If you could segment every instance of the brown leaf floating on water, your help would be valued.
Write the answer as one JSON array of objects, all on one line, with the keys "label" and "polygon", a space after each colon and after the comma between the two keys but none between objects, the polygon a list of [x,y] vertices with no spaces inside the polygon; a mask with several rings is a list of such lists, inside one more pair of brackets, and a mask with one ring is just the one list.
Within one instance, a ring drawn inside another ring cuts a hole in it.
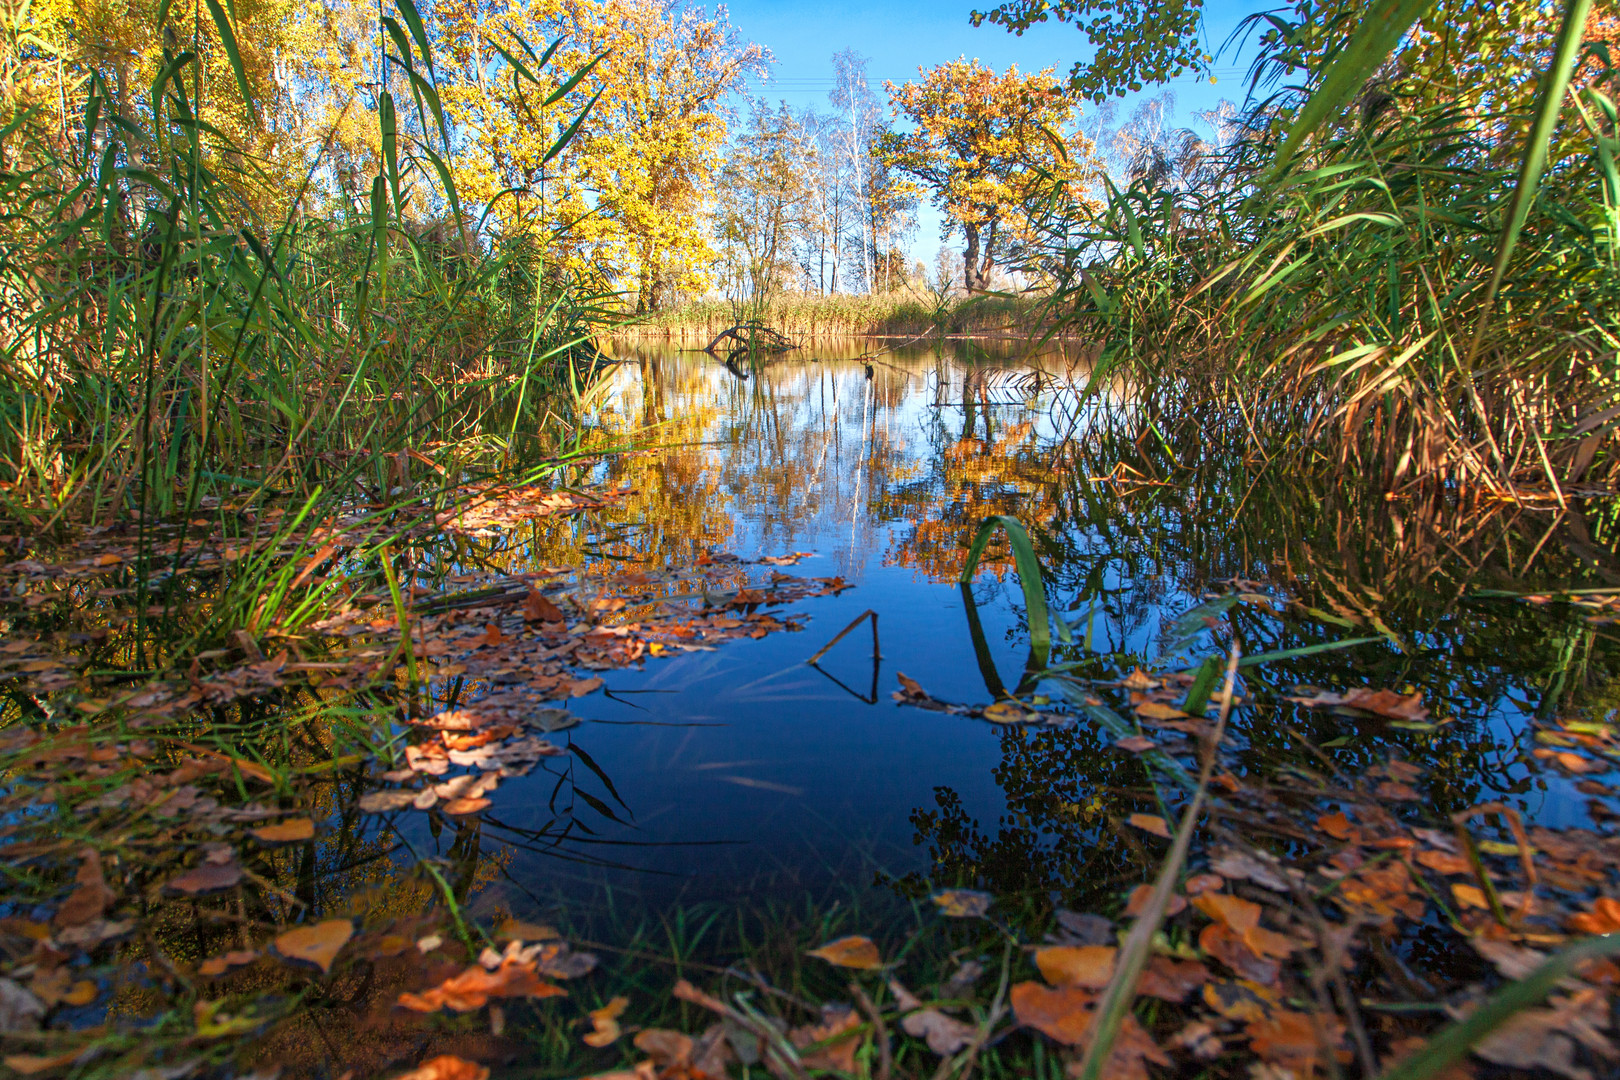
[{"label": "brown leaf floating on water", "polygon": [[334,919],[284,932],[276,937],[274,943],[277,952],[285,959],[313,964],[328,974],[336,956],[353,935],[353,923],[347,919]]},{"label": "brown leaf floating on water", "polygon": [[834,940],[816,949],[807,951],[807,955],[819,958],[833,965],[860,970],[875,970],[882,966],[880,954],[874,942],[864,936],[854,935]]},{"label": "brown leaf floating on water", "polygon": [[292,843],[310,840],[314,836],[315,828],[312,820],[305,818],[295,818],[278,823],[249,830],[249,835],[261,843],[269,845]]}]

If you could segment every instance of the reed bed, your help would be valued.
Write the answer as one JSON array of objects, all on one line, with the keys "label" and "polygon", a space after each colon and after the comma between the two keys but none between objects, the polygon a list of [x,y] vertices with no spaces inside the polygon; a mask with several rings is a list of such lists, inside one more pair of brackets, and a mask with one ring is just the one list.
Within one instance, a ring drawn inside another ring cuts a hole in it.
[{"label": "reed bed", "polygon": [[1424,485],[1470,485],[1511,500],[1543,492],[1561,504],[1569,496],[1612,490],[1620,475],[1616,357],[1620,339],[1620,179],[1613,77],[1606,71],[1578,87],[1568,80],[1584,15],[1567,18],[1535,114],[1506,116],[1404,96],[1397,83],[1367,82],[1374,70],[1314,73],[1310,103],[1335,98],[1304,136],[1275,100],[1251,111],[1241,138],[1185,176],[1146,175],[1110,195],[1097,213],[1055,201],[1035,208],[1047,239],[1041,257],[1061,280],[1050,301],[1059,327],[1105,343],[1096,385],[1126,378],[1144,402],[1136,420],[1147,438],[1180,426],[1232,452],[1327,471],[1354,469],[1393,493]]},{"label": "reed bed", "polygon": [[791,338],[800,340],[844,336],[889,336],[920,337],[936,334],[967,336],[1028,336],[1042,314],[1042,297],[986,294],[966,298],[934,295],[918,288],[887,293],[858,295],[791,295],[771,299],[761,311],[718,300],[694,301],[619,328],[616,334],[629,338],[653,338],[703,346],[726,329],[749,319],[757,319]]}]

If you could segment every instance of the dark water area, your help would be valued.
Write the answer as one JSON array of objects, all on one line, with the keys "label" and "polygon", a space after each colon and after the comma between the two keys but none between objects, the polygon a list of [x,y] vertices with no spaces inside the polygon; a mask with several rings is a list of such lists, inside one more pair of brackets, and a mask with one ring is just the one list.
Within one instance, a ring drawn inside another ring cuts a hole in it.
[{"label": "dark water area", "polygon": [[[941,701],[983,706],[1017,683],[1031,649],[1022,590],[1005,542],[992,543],[970,589],[956,584],[971,536],[986,514],[1014,514],[1028,526],[1047,574],[1049,604],[1071,630],[1051,658],[1104,690],[1139,666],[1162,673],[1194,666],[1236,637],[1246,656],[1365,638],[1365,643],[1245,668],[1230,740],[1244,778],[1354,776],[1397,757],[1426,767],[1420,796],[1436,814],[1499,798],[1546,826],[1589,825],[1587,797],[1531,755],[1535,717],[1607,713],[1616,699],[1614,633],[1575,607],[1479,595],[1614,585],[1611,509],[1385,498],[1292,475],[1183,433],[1121,437],[1103,413],[1128,418],[1128,386],[1083,403],[1088,368],[1063,350],[952,342],[873,353],[882,345],[847,341],[745,369],[698,354],[643,346],[620,357],[589,441],[652,447],[602,459],[583,479],[631,492],[600,515],[504,534],[478,550],[479,565],[507,572],[559,564],[657,575],[706,556],[752,558],[811,552],[791,573],[843,579],[849,590],[798,604],[806,629],[604,672],[605,690],[571,703],[585,723],[555,737],[571,751],[502,786],[479,824],[437,833],[419,814],[404,835],[417,854],[447,857],[476,878],[471,910],[560,920],[599,937],[693,904],[754,913],[838,904],[877,913],[934,886],[970,886],[1083,909],[1147,878],[1156,860],[1119,825],[1128,814],[1164,808],[1148,770],[1093,722],[1034,686],[1043,723],[1010,727],[895,702],[902,672]],[[1298,685],[1419,692],[1429,716],[1414,723],[1353,716],[1287,702]],[[1217,591],[1244,597],[1168,652],[1176,621]],[[877,613],[878,659],[869,624],[857,627],[813,667],[805,661],[866,610]]]}]

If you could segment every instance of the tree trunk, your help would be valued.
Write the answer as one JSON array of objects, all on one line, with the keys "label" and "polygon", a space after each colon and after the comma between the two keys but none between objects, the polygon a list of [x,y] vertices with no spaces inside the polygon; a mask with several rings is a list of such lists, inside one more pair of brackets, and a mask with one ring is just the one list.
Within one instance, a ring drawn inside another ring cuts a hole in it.
[{"label": "tree trunk", "polygon": [[992,261],[992,247],[995,235],[995,224],[991,224],[981,246],[980,226],[975,223],[964,223],[963,227],[966,240],[964,255],[964,286],[968,296],[987,291]]}]

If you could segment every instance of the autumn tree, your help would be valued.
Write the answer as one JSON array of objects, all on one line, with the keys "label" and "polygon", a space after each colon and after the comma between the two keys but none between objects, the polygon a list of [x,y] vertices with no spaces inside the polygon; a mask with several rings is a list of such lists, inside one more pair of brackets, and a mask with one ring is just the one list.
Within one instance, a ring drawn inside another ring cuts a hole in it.
[{"label": "autumn tree", "polygon": [[[446,0],[436,7],[440,32],[457,65],[446,105],[467,134],[457,160],[472,198],[511,194],[496,206],[502,229],[523,230],[540,214],[565,223],[568,240],[582,254],[618,279],[639,313],[659,309],[671,288],[700,289],[714,254],[702,216],[710,200],[729,125],[728,95],[762,71],[768,56],[760,46],[742,42],[720,10],[711,14],[678,0]],[[563,41],[552,66],[574,72],[600,57],[578,90],[597,102],[566,151],[548,163],[545,157],[573,112],[560,104],[549,111],[542,104],[556,87],[538,74],[542,87],[511,79],[510,62],[494,46],[512,50],[517,40]]]},{"label": "autumn tree", "polygon": [[719,181],[715,226],[727,270],[728,284],[738,298],[746,298],[758,308],[786,286],[795,270],[795,247],[805,233],[810,211],[810,177],[802,167],[806,152],[804,133],[785,103],[774,109],[761,100],[753,100],[749,107],[749,125],[734,139]]},{"label": "autumn tree", "polygon": [[914,179],[929,193],[934,205],[964,234],[964,280],[968,293],[984,291],[1004,254],[1028,236],[1023,208],[1053,185],[1067,186],[1076,200],[1085,200],[1085,189],[1098,172],[1091,141],[1073,129],[1078,109],[1051,68],[1025,75],[1014,66],[1002,75],[974,60],[959,59],[922,72],[919,81],[887,85],[895,117],[910,124],[910,131],[886,131],[878,140],[879,158],[898,172]]}]

